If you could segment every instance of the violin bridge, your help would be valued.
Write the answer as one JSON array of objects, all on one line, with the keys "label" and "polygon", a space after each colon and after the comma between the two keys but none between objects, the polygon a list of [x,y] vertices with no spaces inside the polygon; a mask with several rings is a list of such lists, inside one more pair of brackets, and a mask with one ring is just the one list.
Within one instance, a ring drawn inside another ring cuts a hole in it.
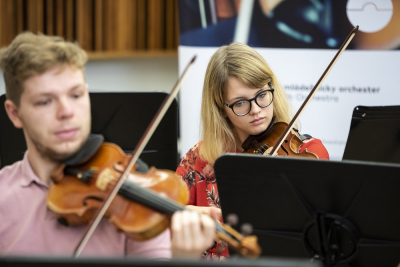
[{"label": "violin bridge", "polygon": [[269,155],[273,148],[274,147],[267,147],[269,148],[265,150],[263,154],[264,155]]}]

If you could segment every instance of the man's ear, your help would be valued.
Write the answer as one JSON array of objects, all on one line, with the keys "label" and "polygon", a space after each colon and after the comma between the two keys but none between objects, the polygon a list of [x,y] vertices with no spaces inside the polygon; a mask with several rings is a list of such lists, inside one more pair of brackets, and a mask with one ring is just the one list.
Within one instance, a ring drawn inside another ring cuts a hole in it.
[{"label": "man's ear", "polygon": [[23,128],[23,124],[19,116],[18,111],[18,107],[10,100],[6,100],[4,104],[5,108],[6,111],[9,118],[12,122],[16,128]]}]

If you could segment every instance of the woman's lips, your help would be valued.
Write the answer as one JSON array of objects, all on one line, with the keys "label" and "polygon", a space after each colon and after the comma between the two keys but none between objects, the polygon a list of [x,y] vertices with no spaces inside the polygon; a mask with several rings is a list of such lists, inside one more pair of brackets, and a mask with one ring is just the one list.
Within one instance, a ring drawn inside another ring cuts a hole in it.
[{"label": "woman's lips", "polygon": [[266,118],[260,118],[256,119],[250,122],[252,125],[259,125],[263,123],[265,119]]}]

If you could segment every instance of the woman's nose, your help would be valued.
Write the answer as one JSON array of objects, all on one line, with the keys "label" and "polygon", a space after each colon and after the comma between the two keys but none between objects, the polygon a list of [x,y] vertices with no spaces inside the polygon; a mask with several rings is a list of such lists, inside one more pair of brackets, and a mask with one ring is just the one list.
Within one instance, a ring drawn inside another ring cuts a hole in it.
[{"label": "woman's nose", "polygon": [[250,102],[250,106],[251,108],[249,113],[252,114],[256,114],[260,112],[261,110],[261,109],[257,104],[254,99]]}]

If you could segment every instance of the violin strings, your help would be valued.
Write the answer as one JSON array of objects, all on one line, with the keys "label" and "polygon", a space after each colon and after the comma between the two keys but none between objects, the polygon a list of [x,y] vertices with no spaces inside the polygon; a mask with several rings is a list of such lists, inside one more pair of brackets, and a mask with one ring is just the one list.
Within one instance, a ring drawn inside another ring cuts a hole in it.
[{"label": "violin strings", "polygon": [[148,189],[144,188],[129,181],[126,181],[121,188],[122,194],[126,197],[138,201],[139,203],[147,205],[152,208],[167,214],[172,215],[175,211],[184,209],[185,208],[181,205],[173,202],[168,198],[161,197],[160,195]]},{"label": "violin strings", "polygon": [[[121,189],[120,189],[121,194],[136,201],[142,204],[150,203],[150,207],[158,211],[171,215],[176,211],[183,210],[185,209],[185,207],[173,201],[168,198],[161,197],[158,193],[155,192],[137,185],[131,182],[127,181],[122,185]],[[241,242],[237,238],[226,231],[223,228],[219,223],[216,223],[216,231],[229,236],[239,242]],[[126,196],[127,192],[130,196]],[[122,193],[121,191],[126,191]]]},{"label": "violin strings", "polygon": [[[120,190],[119,189],[120,194],[127,198],[148,206],[160,212],[170,215],[177,211],[186,209],[185,207],[173,201],[168,198],[162,197],[157,193],[155,192],[137,185],[129,181],[125,181]],[[77,169],[69,168],[69,173],[76,176],[80,174],[84,173],[84,176],[91,178],[95,177],[102,171],[95,167],[92,167],[84,171],[81,171]],[[225,231],[220,224],[216,223],[216,231],[222,233],[231,237],[238,241],[236,237]],[[118,178],[111,178],[109,184],[114,185],[118,182]]]}]

